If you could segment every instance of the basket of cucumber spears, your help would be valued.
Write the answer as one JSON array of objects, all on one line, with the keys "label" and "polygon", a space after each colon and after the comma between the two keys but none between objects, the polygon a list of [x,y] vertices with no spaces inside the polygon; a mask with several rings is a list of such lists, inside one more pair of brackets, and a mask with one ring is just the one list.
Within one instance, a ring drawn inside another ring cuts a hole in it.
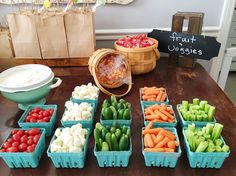
[{"label": "basket of cucumber spears", "polygon": [[114,121],[118,122],[121,125],[130,125],[131,123],[132,116],[131,113],[131,104],[123,99],[116,100],[118,99],[113,95],[109,98],[111,99],[105,99],[103,102],[102,107],[100,120],[102,124],[107,125],[112,125]]},{"label": "basket of cucumber spears", "polygon": [[94,147],[94,153],[97,159],[99,167],[127,167],[132,151],[131,135],[131,131],[129,126],[124,125],[120,125],[116,122],[115,121],[113,125],[101,125],[100,123],[96,123],[94,131],[95,146]]}]

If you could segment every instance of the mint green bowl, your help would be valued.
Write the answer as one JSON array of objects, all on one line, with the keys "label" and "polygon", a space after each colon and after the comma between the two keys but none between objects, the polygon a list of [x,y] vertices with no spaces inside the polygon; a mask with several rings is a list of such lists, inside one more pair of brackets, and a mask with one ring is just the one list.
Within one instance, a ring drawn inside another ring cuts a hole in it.
[{"label": "mint green bowl", "polygon": [[22,65],[10,68],[0,73],[0,90],[2,95],[7,99],[17,103],[20,109],[25,110],[29,105],[36,104],[41,105],[46,102],[45,96],[49,93],[51,89],[58,87],[62,83],[61,79],[56,77],[54,79],[54,74],[50,68],[44,65],[36,64],[25,64],[27,65]]}]

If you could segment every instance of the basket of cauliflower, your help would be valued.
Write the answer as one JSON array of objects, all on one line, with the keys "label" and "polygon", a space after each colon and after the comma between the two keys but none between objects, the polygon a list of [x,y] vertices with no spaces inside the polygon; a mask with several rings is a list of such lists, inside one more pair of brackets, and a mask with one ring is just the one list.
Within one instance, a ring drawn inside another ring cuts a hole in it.
[{"label": "basket of cauliflower", "polygon": [[56,168],[83,168],[86,157],[86,155],[88,147],[88,129],[84,129],[81,124],[77,124],[70,127],[63,128],[59,128],[56,130],[54,135],[50,143],[49,147],[47,151],[47,154],[51,159],[53,163]]},{"label": "basket of cauliflower", "polygon": [[62,126],[66,127],[70,127],[78,123],[81,123],[83,128],[89,128],[89,133],[91,133],[95,110],[95,103],[89,102],[91,103],[86,102],[74,103],[71,101],[67,101],[65,104],[65,111],[62,117],[61,122]]}]

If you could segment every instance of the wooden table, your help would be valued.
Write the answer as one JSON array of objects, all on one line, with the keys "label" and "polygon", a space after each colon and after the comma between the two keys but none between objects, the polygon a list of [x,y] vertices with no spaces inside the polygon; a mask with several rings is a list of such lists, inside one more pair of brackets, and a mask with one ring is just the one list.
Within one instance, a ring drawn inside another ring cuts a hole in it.
[{"label": "wooden table", "polygon": [[[37,175],[41,176],[64,175],[112,175],[163,175],[194,175],[209,175],[228,175],[232,176],[236,174],[236,108],[230,100],[212,79],[199,63],[194,70],[183,68],[178,68],[167,66],[166,59],[161,59],[158,63],[157,68],[149,74],[133,77],[133,87],[131,92],[124,98],[132,103],[132,111],[133,119],[131,127],[132,131],[133,151],[127,168],[99,168],[95,157],[93,153],[94,140],[92,134],[89,139],[89,147],[84,169],[55,169],[51,161],[47,156],[45,151],[38,168],[34,169],[9,169],[1,158],[0,161],[0,175]],[[226,159],[221,169],[191,169],[189,165],[183,145],[183,141],[181,129],[178,123],[178,136],[179,134],[182,150],[182,154],[175,169],[165,168],[151,168],[145,167],[144,160],[141,149],[141,128],[144,126],[142,117],[139,96],[139,88],[145,86],[154,86],[166,87],[170,102],[174,107],[184,99],[191,100],[195,97],[206,100],[217,107],[216,120],[224,125],[223,135],[226,142],[231,148],[231,152],[230,157]],[[89,74],[87,66],[80,68],[69,68],[66,73],[70,72],[76,73],[76,76],[61,76],[63,82],[60,87],[50,92],[47,98],[47,104],[58,104],[57,128],[60,125],[60,121],[64,108],[64,104],[70,97],[74,87],[77,85],[86,84],[93,81],[93,77]],[[22,113],[18,108],[16,104],[5,99],[1,95],[0,100],[0,143],[2,143],[4,137],[9,133],[12,128],[18,127],[17,122]],[[95,117],[95,122],[99,121],[99,116],[101,108],[101,103],[107,96],[101,93],[98,110]],[[47,137],[47,147],[50,140],[50,137]],[[54,71],[58,74],[58,69]]]}]

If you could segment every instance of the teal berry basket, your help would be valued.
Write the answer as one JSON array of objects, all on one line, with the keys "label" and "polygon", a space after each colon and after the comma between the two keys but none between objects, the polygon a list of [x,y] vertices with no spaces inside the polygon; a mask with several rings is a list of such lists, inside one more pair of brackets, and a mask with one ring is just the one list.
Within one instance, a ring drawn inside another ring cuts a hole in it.
[{"label": "teal berry basket", "polygon": [[[175,121],[176,122],[155,122],[153,123],[153,127],[176,127],[177,123],[177,119],[176,118],[175,113],[173,114]],[[149,122],[145,120],[145,116],[144,109],[147,107],[149,107],[155,104],[158,104],[156,103],[152,104],[146,105],[143,104],[141,105],[143,118],[144,122],[144,125],[147,126]],[[173,109],[172,105],[167,105],[167,107],[170,107],[173,111]]]},{"label": "teal berry basket", "polygon": [[[91,134],[93,126],[93,122],[95,114],[95,107],[96,107],[95,103],[89,102],[91,103],[87,102],[92,105],[92,114],[90,119],[89,120],[85,120],[71,121],[64,121],[62,120],[63,118],[60,120],[63,127],[70,127],[74,125],[79,123],[83,125],[82,126],[83,128],[87,128],[89,129],[89,133]],[[81,102],[77,104],[83,103]],[[63,116],[64,116],[65,112],[64,112]],[[66,109],[64,110],[66,111]]]},{"label": "teal berry basket", "polygon": [[[46,146],[45,141],[45,129],[41,129],[41,135],[39,140],[35,148],[34,152],[29,153],[27,152],[14,152],[10,153],[6,152],[0,152],[0,157],[2,157],[2,158],[8,166],[10,168],[34,168],[38,167],[39,163]],[[11,135],[11,134],[5,139],[7,140]],[[18,130],[22,130],[19,128],[15,129]],[[2,145],[1,148],[3,147]]]},{"label": "teal berry basket", "polygon": [[[52,142],[56,139],[56,136],[54,135],[47,150],[47,154],[49,158],[50,157],[53,163],[56,168],[84,168],[86,157],[87,152],[88,148],[88,143],[89,135],[86,136],[86,141],[82,152],[51,152],[51,150],[50,150]],[[61,129],[63,128],[58,128]]]},{"label": "teal berry basket", "polygon": [[100,91],[98,93],[98,98],[96,99],[76,99],[72,97],[71,96],[70,101],[74,102],[75,103],[87,102],[88,103],[94,103],[95,105],[95,113],[97,110],[99,97]]},{"label": "teal berry basket", "polygon": [[120,125],[125,125],[130,126],[132,121],[132,116],[131,107],[130,110],[130,120],[117,119],[115,120],[106,120],[102,119],[102,112],[100,115],[100,121],[102,125],[109,125],[110,126],[114,124],[114,122],[119,124]]},{"label": "teal berry basket", "polygon": [[[189,162],[191,168],[221,168],[222,165],[225,159],[229,156],[230,152],[193,152],[191,151],[188,143],[187,138],[184,131],[185,131],[186,127],[185,129],[184,127],[182,132],[184,137],[184,144]],[[222,136],[221,135],[221,139],[225,145],[225,142]]]},{"label": "teal berry basket", "polygon": [[147,105],[158,104],[165,103],[167,106],[169,103],[168,93],[166,99],[164,102],[154,101],[143,101],[142,98],[141,87],[139,90],[140,97],[140,101],[141,105]]},{"label": "teal berry basket", "polygon": [[96,145],[94,145],[94,155],[96,156],[99,167],[127,167],[129,162],[129,159],[132,153],[132,141],[130,137],[130,147],[128,151],[97,151]]},{"label": "teal berry basket", "polygon": [[182,152],[181,149],[177,132],[178,131],[174,128],[165,128],[165,129],[170,131],[174,133],[179,144],[178,148],[176,152],[145,152],[144,149],[143,134],[142,137],[142,151],[144,158],[146,167],[167,167],[173,168],[176,166],[178,159],[181,155]]},{"label": "teal berry basket", "polygon": [[180,122],[182,127],[186,127],[190,124],[194,123],[196,125],[194,126],[201,127],[206,126],[207,123],[214,123],[212,124],[216,123],[216,119],[214,118],[213,117],[213,121],[185,121],[180,111],[180,104],[177,104],[177,111],[179,116]]},{"label": "teal berry basket", "polygon": [[[57,105],[29,105],[25,111],[22,115],[18,122],[18,125],[24,129],[31,128],[44,128],[46,131],[46,136],[50,136],[54,128],[56,122],[57,112]],[[44,110],[47,109],[53,109],[54,111],[49,122],[24,122],[28,114],[32,109],[36,108],[37,107],[38,107]]]}]

